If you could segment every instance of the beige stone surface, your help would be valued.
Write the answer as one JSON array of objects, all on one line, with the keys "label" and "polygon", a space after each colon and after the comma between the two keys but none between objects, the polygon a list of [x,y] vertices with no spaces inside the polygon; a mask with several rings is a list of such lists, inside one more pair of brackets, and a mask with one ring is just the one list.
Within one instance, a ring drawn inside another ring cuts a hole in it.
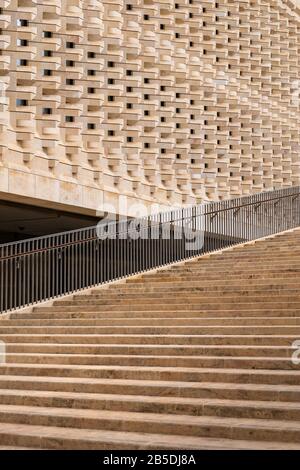
[{"label": "beige stone surface", "polygon": [[211,1],[164,0],[143,2],[139,0],[50,0],[46,2],[3,0],[0,15],[0,170],[0,191],[21,199],[27,195],[40,204],[42,200],[88,210],[102,210],[105,200],[116,199],[119,194],[128,196],[132,204],[143,200],[148,207],[152,201],[161,209],[209,200],[213,200],[298,184],[300,180],[299,50],[300,46],[299,11],[294,2],[286,0],[227,0]]}]

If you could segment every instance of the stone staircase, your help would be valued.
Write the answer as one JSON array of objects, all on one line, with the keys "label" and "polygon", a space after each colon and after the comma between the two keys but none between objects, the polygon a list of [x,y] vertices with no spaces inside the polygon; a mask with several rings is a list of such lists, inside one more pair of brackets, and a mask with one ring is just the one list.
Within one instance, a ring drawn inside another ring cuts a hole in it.
[{"label": "stone staircase", "polygon": [[300,337],[300,229],[206,256],[96,289],[91,292],[56,301],[50,306],[37,306],[29,313],[13,313],[0,319],[0,339],[7,344],[7,363],[0,366],[0,449],[18,448],[71,449],[300,449],[300,367],[292,363],[292,343]]}]

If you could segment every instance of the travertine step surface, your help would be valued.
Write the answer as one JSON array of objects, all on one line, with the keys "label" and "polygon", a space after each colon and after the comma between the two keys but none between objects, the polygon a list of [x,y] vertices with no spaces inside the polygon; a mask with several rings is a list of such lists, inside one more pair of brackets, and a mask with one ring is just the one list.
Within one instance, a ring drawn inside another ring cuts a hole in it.
[{"label": "travertine step surface", "polygon": [[42,449],[64,450],[62,449],[79,450],[155,450],[159,449],[172,450],[188,449],[193,450],[197,449],[202,450],[231,450],[235,449],[242,450],[299,450],[299,445],[290,443],[253,441],[245,440],[235,440],[224,438],[195,437],[178,435],[165,435],[148,433],[124,432],[88,429],[69,428],[67,434],[65,428],[52,426],[51,427],[1,423],[0,434],[0,442],[12,444],[16,442],[22,442],[24,446],[33,444]]},{"label": "travertine step surface", "polygon": [[0,450],[24,449],[300,449],[300,365],[292,361],[296,341],[300,339],[300,229],[273,237],[215,253],[99,288],[64,299],[55,300],[51,306],[35,306],[31,312],[15,312],[0,320],[0,340],[6,342],[6,362],[0,365]]},{"label": "travertine step surface", "polygon": [[32,450],[30,451],[36,450],[40,450],[37,448],[24,447],[8,446],[0,446],[0,451],[12,451],[16,450],[21,451]]}]

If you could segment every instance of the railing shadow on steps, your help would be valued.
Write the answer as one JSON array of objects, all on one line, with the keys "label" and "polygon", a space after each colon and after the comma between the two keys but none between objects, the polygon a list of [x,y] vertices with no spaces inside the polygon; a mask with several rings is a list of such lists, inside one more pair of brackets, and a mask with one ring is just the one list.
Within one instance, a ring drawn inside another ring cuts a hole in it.
[{"label": "railing shadow on steps", "polygon": [[300,226],[300,187],[291,187],[243,197],[179,209],[132,220],[122,220],[87,228],[0,245],[0,312],[3,313],[51,299],[146,271],[240,243],[294,228]]}]

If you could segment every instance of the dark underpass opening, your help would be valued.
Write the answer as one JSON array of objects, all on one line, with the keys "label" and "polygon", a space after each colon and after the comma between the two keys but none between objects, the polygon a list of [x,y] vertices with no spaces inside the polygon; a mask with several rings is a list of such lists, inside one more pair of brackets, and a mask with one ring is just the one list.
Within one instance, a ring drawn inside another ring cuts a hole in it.
[{"label": "dark underpass opening", "polygon": [[4,201],[0,201],[0,244],[23,240],[30,238],[73,230],[96,225],[100,219],[95,217],[63,211],[28,205]]}]

